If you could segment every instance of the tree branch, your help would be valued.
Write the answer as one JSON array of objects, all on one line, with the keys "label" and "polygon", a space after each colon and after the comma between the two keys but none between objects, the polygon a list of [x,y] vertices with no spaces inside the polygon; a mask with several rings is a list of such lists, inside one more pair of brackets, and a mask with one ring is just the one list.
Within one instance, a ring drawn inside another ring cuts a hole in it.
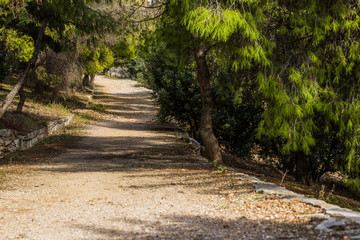
[{"label": "tree branch", "polygon": [[135,8],[135,10],[130,14],[129,14],[127,18],[131,18],[141,7],[145,4],[146,0],[143,0],[142,4],[137,6],[137,8]]},{"label": "tree branch", "polygon": [[160,13],[160,14],[150,18],[145,18],[141,20],[134,20],[131,22],[140,23],[154,20],[161,17],[163,14],[164,13]]},{"label": "tree branch", "polygon": [[293,41],[286,41],[286,43],[291,43],[303,40],[313,37],[313,35],[310,35],[306,36],[292,40]]}]

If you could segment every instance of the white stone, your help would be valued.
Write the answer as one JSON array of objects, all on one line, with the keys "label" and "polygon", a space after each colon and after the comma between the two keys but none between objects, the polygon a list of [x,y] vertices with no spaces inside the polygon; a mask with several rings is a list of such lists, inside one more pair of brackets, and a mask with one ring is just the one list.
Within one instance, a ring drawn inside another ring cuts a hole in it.
[{"label": "white stone", "polygon": [[341,221],[339,221],[333,218],[329,218],[318,225],[315,229],[320,231],[321,232],[329,232],[333,231],[330,229],[333,227],[340,226],[344,226],[346,225],[345,222]]},{"label": "white stone", "polygon": [[46,133],[46,128],[43,128],[39,130],[39,133],[42,134]]},{"label": "white stone", "polygon": [[0,132],[0,136],[5,137],[10,137],[11,135],[11,130],[9,129],[1,129]]},{"label": "white stone", "polygon": [[41,134],[37,136],[37,142],[41,141],[47,136],[45,134]]},{"label": "white stone", "polygon": [[290,191],[283,187],[281,187],[273,183],[266,182],[258,180],[254,185],[256,189],[256,192],[270,194],[276,194],[285,196],[289,196],[299,198],[303,197],[303,195],[294,193],[295,192]]},{"label": "white stone", "polygon": [[[74,115],[73,114],[67,117],[53,121],[47,123],[47,127],[33,131],[24,136],[23,135],[15,136],[19,133],[17,131],[13,131],[10,129],[4,129],[0,130],[0,155],[2,151],[9,151],[13,152],[19,149],[33,147],[37,143],[47,137],[53,135],[57,131],[64,129],[68,124],[70,124],[73,119]],[[16,137],[11,138],[12,134]],[[1,146],[5,146],[2,149]]]},{"label": "white stone", "polygon": [[19,148],[20,146],[20,139],[16,139],[12,142],[14,142],[16,148]]},{"label": "white stone", "polygon": [[4,141],[4,145],[7,146],[8,146],[12,143],[12,139],[5,139]]},{"label": "white stone", "polygon": [[13,152],[17,150],[17,148],[13,142],[12,144],[7,147],[7,149],[9,152]]},{"label": "white stone", "polygon": [[36,130],[32,132],[30,132],[30,133],[26,135],[25,139],[28,140],[32,139],[33,138],[37,135],[37,131]]},{"label": "white stone", "polygon": [[30,148],[34,146],[37,142],[37,138],[32,138],[34,139],[29,139],[31,140],[27,141],[27,148]]}]

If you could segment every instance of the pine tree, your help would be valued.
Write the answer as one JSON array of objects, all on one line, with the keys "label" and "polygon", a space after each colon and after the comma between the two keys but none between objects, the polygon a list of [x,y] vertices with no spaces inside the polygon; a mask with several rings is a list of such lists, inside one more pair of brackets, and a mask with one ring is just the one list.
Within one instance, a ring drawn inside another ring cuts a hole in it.
[{"label": "pine tree", "polygon": [[[337,163],[339,168],[354,176],[360,172],[359,141],[360,118],[359,112],[360,62],[359,28],[360,18],[358,1],[318,1],[314,0],[298,1],[283,1],[279,0],[272,5],[273,10],[270,15],[272,32],[266,33],[277,45],[271,60],[271,66],[258,75],[259,87],[266,100],[265,111],[258,132],[259,137],[264,136],[272,138],[279,138],[283,140],[282,153],[287,154],[294,153],[296,164],[296,175],[298,180],[308,179],[309,168],[313,163],[309,160],[319,142],[324,141],[324,135],[343,143],[343,147],[347,152],[342,156],[343,162]],[[320,135],[322,139],[315,138]]]},{"label": "pine tree", "polygon": [[[207,58],[208,52],[214,49],[222,49],[216,53],[220,54],[223,51],[229,51],[237,56],[236,60],[232,62],[235,69],[240,69],[251,68],[253,63],[268,65],[269,61],[266,56],[266,49],[262,46],[267,44],[265,39],[258,28],[258,26],[264,19],[263,9],[267,6],[257,1],[249,0],[240,2],[235,0],[231,1],[214,1],[210,0],[206,1],[179,1],[173,0],[168,3],[165,13],[164,20],[172,19],[181,23],[192,36],[193,48],[193,54],[196,62],[197,76],[199,83],[202,102],[200,129],[201,138],[204,144],[207,157],[216,164],[222,162],[221,154],[218,142],[213,131],[212,120],[213,98],[211,92],[211,74],[208,67]],[[241,43],[230,47],[229,44],[236,35]],[[168,31],[175,31],[178,29],[173,29],[169,28]]]}]

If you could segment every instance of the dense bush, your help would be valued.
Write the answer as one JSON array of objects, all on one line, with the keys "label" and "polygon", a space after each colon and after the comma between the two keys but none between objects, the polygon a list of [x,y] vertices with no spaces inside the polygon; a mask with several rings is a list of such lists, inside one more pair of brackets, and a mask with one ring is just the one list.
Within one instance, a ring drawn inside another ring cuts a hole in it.
[{"label": "dense bush", "polygon": [[34,88],[39,94],[41,90],[46,90],[51,92],[51,101],[55,103],[58,99],[60,97],[64,99],[71,97],[74,93],[77,86],[81,84],[81,69],[74,56],[69,53],[55,53],[49,49],[41,55],[38,66],[34,72],[34,80],[28,84],[35,85]]},{"label": "dense bush", "polygon": [[159,121],[167,121],[174,119],[179,122],[182,126],[188,130],[190,135],[197,137],[197,133],[200,116],[200,109],[201,105],[199,92],[197,82],[193,73],[193,69],[190,65],[180,66],[178,57],[164,46],[159,46],[161,47],[150,49],[146,54],[145,52],[135,60],[135,64],[130,68],[133,75],[137,80],[146,85],[153,90],[153,95],[160,107],[158,114]]},{"label": "dense bush", "polygon": [[23,64],[29,60],[32,54],[34,48],[32,40],[29,36],[21,34],[16,31],[12,29],[0,28],[0,81],[4,79],[8,75],[22,70]]},{"label": "dense bush", "polygon": [[[180,123],[190,135],[200,141],[199,130],[201,103],[198,84],[195,78],[195,71],[193,62],[186,63],[181,62],[181,57],[172,52],[164,45],[156,48],[152,48],[142,54],[135,60],[130,68],[133,77],[153,90],[153,95],[160,107],[158,116],[161,121],[167,121],[174,119]],[[226,150],[239,155],[243,155],[249,152],[255,141],[255,130],[260,118],[262,110],[256,106],[252,96],[247,92],[242,94],[247,94],[248,100],[243,102],[235,101],[237,93],[224,84],[231,79],[233,71],[224,69],[220,64],[216,64],[211,68],[217,72],[213,80],[212,89],[214,96],[214,102],[213,121],[214,131],[217,136],[220,143]],[[191,55],[187,57],[191,60]]]},{"label": "dense bush", "polygon": [[[336,136],[336,132],[335,130],[330,134],[325,134],[320,131],[314,134],[317,144],[311,148],[311,154],[303,156],[308,165],[305,170],[307,174],[305,179],[308,184],[312,182],[319,182],[321,177],[328,172],[334,172],[343,169],[346,163],[343,157],[344,149],[341,144],[341,142]],[[260,153],[273,165],[284,172],[287,171],[291,174],[296,175],[296,163],[295,163],[298,152],[290,153],[285,153],[281,150],[285,144],[284,140],[280,138],[274,138],[270,139],[266,138],[257,138],[256,143],[260,148]]]}]

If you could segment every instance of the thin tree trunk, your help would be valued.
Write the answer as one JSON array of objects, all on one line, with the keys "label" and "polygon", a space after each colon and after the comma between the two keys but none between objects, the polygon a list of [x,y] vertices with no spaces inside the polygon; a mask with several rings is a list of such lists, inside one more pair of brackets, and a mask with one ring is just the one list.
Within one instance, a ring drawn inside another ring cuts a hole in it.
[{"label": "thin tree trunk", "polygon": [[200,88],[201,101],[202,101],[201,113],[200,132],[203,143],[205,147],[205,154],[207,158],[215,164],[223,163],[220,148],[217,140],[213,131],[212,120],[213,100],[211,91],[210,80],[210,73],[207,65],[206,58],[206,51],[205,44],[202,42],[194,44],[194,56],[196,61],[197,69],[197,77],[199,82]]},{"label": "thin tree trunk", "polygon": [[59,95],[59,89],[56,87],[54,87],[52,91],[51,103],[57,103]]},{"label": "thin tree trunk", "polygon": [[19,113],[21,113],[26,99],[25,90],[24,92],[23,86],[22,86],[19,91],[20,100],[18,104],[16,112],[17,111]]},{"label": "thin tree trunk", "polygon": [[39,31],[34,48],[34,51],[31,60],[29,61],[25,70],[21,77],[10,92],[6,97],[3,103],[1,104],[0,109],[0,118],[2,118],[4,114],[12,102],[14,98],[21,88],[25,82],[26,79],[29,73],[31,68],[35,65],[39,53],[46,27],[47,27],[47,23],[48,22],[44,21]]},{"label": "thin tree trunk", "polygon": [[95,86],[94,82],[95,78],[95,75],[91,75],[90,78],[90,80],[89,85],[92,90],[93,90]]},{"label": "thin tree trunk", "polygon": [[85,88],[89,85],[90,79],[90,78],[88,74],[85,74],[82,80],[82,86],[85,91],[87,89]]},{"label": "thin tree trunk", "polygon": [[309,163],[304,152],[300,151],[299,151],[295,153],[296,175],[296,180],[307,184],[309,183]]}]

